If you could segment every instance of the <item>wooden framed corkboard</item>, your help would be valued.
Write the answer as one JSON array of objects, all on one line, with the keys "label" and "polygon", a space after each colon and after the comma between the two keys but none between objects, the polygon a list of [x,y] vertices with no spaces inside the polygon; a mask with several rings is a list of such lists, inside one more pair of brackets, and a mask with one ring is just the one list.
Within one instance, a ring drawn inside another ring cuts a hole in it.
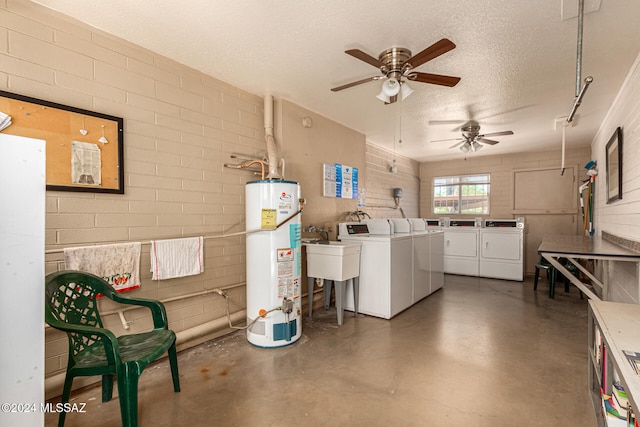
[{"label": "wooden framed corkboard", "polygon": [[123,119],[121,118],[2,91],[0,91],[0,112],[11,117],[11,124],[2,130],[1,133],[46,140],[46,190],[110,193],[124,194],[123,135]]}]

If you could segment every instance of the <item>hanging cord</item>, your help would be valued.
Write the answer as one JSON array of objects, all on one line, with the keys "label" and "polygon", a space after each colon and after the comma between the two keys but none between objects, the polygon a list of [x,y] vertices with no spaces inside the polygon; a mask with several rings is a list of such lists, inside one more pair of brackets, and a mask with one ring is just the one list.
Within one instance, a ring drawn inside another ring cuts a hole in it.
[{"label": "hanging cord", "polygon": [[264,318],[270,313],[276,311],[283,310],[283,307],[281,306],[265,311],[261,311],[254,319],[254,320],[245,326],[241,327],[236,326],[232,325],[231,317],[230,313],[229,304],[229,297],[227,293],[221,290],[215,291],[220,295],[224,297],[225,300],[226,316],[227,314],[228,324],[231,329],[243,330],[248,329],[256,323],[260,318]]}]

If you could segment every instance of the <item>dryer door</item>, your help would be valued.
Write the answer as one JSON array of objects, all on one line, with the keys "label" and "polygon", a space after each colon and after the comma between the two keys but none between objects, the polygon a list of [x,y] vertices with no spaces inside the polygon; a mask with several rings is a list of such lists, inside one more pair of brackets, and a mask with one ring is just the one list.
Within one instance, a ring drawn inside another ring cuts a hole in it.
[{"label": "dryer door", "polygon": [[521,245],[522,234],[515,232],[483,231],[481,234],[481,258],[485,259],[506,260],[511,260],[516,261],[522,259],[522,243]]}]

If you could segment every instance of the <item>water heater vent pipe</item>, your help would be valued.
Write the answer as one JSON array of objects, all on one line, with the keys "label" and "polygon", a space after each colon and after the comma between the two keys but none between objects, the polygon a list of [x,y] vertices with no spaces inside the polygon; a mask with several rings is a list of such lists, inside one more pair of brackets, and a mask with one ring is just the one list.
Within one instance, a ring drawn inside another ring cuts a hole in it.
[{"label": "water heater vent pipe", "polygon": [[269,171],[267,175],[267,179],[282,179],[278,172],[278,168],[277,149],[274,134],[274,123],[273,100],[273,95],[266,95],[264,99],[264,118],[265,138],[267,149],[267,158]]}]

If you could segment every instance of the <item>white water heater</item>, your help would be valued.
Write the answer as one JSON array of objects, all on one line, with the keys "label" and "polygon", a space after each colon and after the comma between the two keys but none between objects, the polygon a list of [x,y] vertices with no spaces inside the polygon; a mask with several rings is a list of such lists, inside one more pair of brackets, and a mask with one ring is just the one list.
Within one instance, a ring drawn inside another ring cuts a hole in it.
[{"label": "white water heater", "polygon": [[297,182],[281,180],[260,180],[248,182],[246,186],[246,228],[249,232],[246,237],[247,315],[247,338],[250,343],[259,347],[279,347],[291,344],[298,340],[302,333],[301,310],[301,220],[299,211],[300,187]]}]

